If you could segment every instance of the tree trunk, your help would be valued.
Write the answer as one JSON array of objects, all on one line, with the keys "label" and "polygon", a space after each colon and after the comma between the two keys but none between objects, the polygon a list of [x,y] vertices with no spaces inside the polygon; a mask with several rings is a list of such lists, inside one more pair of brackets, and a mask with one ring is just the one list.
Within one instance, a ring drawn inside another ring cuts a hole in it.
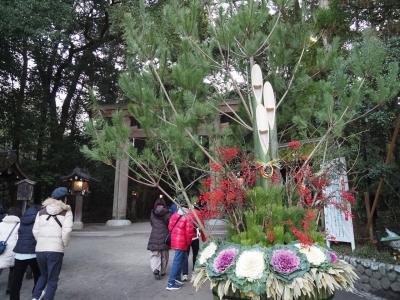
[{"label": "tree trunk", "polygon": [[79,131],[77,125],[76,120],[79,110],[81,103],[81,99],[79,95],[78,97],[76,97],[73,104],[73,108],[71,116],[71,126],[70,128],[71,132],[71,136],[74,137],[78,132]]},{"label": "tree trunk", "polygon": [[[368,192],[365,192],[364,195],[366,210],[367,216],[367,220],[372,220],[373,216],[371,214],[371,210],[369,194]],[[370,240],[373,241],[374,241],[375,238],[373,232],[374,232],[373,227],[373,225],[371,221],[370,226],[367,227]]]},{"label": "tree trunk", "polygon": [[[76,93],[76,89],[82,70],[81,66],[78,66],[72,79],[62,106],[60,121],[59,125],[58,126],[57,138],[60,142],[61,141],[63,137],[63,135],[66,129],[68,120],[70,116],[70,112],[71,104],[72,100]],[[76,118],[76,113],[79,108],[75,107],[77,102],[78,103],[80,102],[76,101],[74,106],[74,110],[75,116]]]},{"label": "tree trunk", "polygon": [[22,110],[23,104],[25,100],[25,92],[27,80],[28,66],[28,59],[27,44],[25,40],[22,43],[22,67],[20,79],[20,86],[18,95],[16,101],[14,117],[13,139],[12,144],[12,148],[16,151],[17,157],[19,157],[19,153],[21,141],[21,134],[22,136],[21,128],[22,130],[21,123],[23,111]]}]

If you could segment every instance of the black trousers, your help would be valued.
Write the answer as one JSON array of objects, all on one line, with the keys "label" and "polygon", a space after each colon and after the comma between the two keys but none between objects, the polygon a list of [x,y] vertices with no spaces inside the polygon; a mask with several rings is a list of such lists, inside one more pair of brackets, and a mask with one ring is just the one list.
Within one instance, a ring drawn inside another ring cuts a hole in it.
[{"label": "black trousers", "polygon": [[34,283],[35,286],[37,281],[40,276],[40,272],[36,258],[32,258],[34,259],[21,260],[15,259],[15,263],[14,267],[13,274],[11,281],[10,292],[10,300],[20,300],[20,291],[22,284],[23,278],[25,274],[27,268],[29,265],[33,273]]},{"label": "black trousers", "polygon": [[199,249],[199,239],[194,239],[196,240],[192,240],[192,242],[190,246],[185,255],[185,258],[182,267],[182,274],[184,275],[188,275],[189,272],[188,267],[188,257],[190,252],[190,248],[192,248],[193,256],[192,254],[193,264],[192,271],[194,268]]},{"label": "black trousers", "polygon": [[193,265],[192,269],[194,269],[195,264],[196,260],[199,250],[199,244],[200,244],[199,242],[200,238],[193,240],[191,244],[192,251],[193,255],[192,254],[193,261]]}]

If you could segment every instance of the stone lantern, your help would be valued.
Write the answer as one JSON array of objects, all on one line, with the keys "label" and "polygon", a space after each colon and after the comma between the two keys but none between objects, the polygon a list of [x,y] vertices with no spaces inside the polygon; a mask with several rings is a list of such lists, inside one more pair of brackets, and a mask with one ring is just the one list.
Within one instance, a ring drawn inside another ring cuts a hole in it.
[{"label": "stone lantern", "polygon": [[97,180],[90,176],[87,170],[81,168],[75,167],[71,174],[62,177],[62,180],[70,182],[70,186],[71,194],[75,196],[75,201],[74,222],[73,229],[82,229],[83,227],[82,219],[83,197],[89,193],[89,183]]}]

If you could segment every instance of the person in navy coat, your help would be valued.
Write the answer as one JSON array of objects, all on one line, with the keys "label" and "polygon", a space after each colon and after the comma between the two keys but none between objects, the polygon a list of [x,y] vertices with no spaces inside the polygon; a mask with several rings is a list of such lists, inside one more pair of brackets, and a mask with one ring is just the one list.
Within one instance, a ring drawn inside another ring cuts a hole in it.
[{"label": "person in navy coat", "polygon": [[28,266],[31,268],[35,284],[40,276],[40,272],[36,258],[35,248],[36,246],[36,241],[33,235],[32,231],[37,213],[41,210],[41,205],[33,205],[26,211],[20,220],[20,226],[18,232],[18,239],[15,247],[13,251],[15,252],[15,262],[10,291],[10,300],[20,300],[20,291],[24,275]]}]

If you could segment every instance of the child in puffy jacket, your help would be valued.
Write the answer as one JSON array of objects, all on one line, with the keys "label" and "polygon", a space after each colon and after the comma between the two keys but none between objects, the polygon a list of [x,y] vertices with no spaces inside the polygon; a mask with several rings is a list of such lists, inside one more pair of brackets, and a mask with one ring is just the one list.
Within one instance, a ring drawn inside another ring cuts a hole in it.
[{"label": "child in puffy jacket", "polygon": [[189,216],[189,210],[186,208],[180,208],[178,212],[174,213],[170,219],[168,227],[171,233],[171,249],[175,249],[175,252],[171,272],[169,277],[168,282],[166,289],[171,291],[180,289],[183,284],[181,280],[182,267],[186,258],[187,252],[192,242],[192,238],[194,237],[194,226]]}]

